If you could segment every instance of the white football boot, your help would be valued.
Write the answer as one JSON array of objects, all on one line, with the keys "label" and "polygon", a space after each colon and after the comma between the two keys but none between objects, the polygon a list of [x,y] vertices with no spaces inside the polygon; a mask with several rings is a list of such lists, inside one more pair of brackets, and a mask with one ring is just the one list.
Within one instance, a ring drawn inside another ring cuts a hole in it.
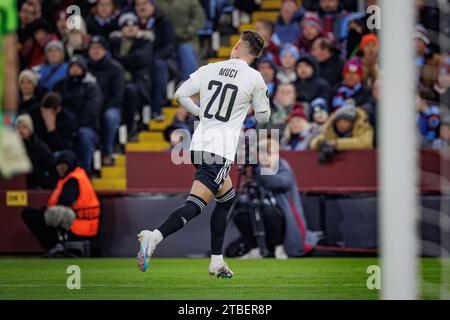
[{"label": "white football boot", "polygon": [[157,241],[152,231],[144,230],[138,234],[138,240],[140,247],[139,251],[137,255],[139,271],[140,269],[143,273],[147,270],[150,258],[151,258],[157,244]]},{"label": "white football boot", "polygon": [[233,273],[226,263],[226,262],[223,261],[219,263],[213,263],[211,262],[209,266],[209,275],[211,276],[215,276],[215,277],[228,279],[232,278],[234,274]]}]

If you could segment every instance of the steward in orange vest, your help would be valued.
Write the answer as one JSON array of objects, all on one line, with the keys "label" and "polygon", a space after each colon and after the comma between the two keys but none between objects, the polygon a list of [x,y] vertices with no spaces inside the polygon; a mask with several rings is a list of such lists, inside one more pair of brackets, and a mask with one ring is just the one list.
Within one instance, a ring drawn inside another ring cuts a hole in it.
[{"label": "steward in orange vest", "polygon": [[77,159],[75,155],[72,151],[63,151],[58,157],[56,161],[56,170],[60,179],[49,200],[46,208],[35,208],[27,207],[22,212],[22,218],[24,222],[46,252],[45,257],[73,257],[72,253],[68,252],[65,248],[61,238],[60,230],[65,230],[70,231],[65,240],[74,241],[86,240],[86,238],[98,235],[100,208],[100,203],[85,171],[77,166]]},{"label": "steward in orange vest", "polygon": [[57,172],[61,178],[58,182],[48,201],[47,209],[58,205],[68,206],[76,213],[76,217],[71,226],[70,230],[74,235],[82,237],[89,237],[96,236],[98,232],[100,212],[100,203],[94,190],[89,178],[84,170],[80,167],[76,166],[76,160],[75,155],[71,152],[64,151],[58,158],[56,165]]}]

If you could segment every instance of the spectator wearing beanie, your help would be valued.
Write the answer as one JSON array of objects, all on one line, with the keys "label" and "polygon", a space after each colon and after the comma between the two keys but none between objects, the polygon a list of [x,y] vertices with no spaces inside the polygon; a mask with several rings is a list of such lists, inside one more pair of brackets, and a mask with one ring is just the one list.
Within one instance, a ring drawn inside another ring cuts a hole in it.
[{"label": "spectator wearing beanie", "polygon": [[277,73],[276,78],[279,83],[293,83],[297,78],[295,69],[297,61],[300,57],[299,51],[297,47],[291,44],[287,44],[281,49],[280,54],[281,66]]},{"label": "spectator wearing beanie", "polygon": [[127,105],[124,111],[124,121],[127,125],[129,140],[131,141],[137,139],[137,133],[145,124],[141,121],[135,124],[135,117],[136,113],[140,113],[143,106],[147,105],[151,105],[153,110],[158,108],[152,103],[150,90],[156,85],[152,81],[150,72],[153,54],[153,49],[154,41],[152,42],[154,36],[152,32],[147,30],[139,30],[139,19],[133,12],[128,12],[121,15],[119,19],[119,24],[121,31],[111,33],[111,53],[113,58],[122,64],[125,70],[125,92],[124,101],[127,101]]},{"label": "spectator wearing beanie", "polygon": [[102,91],[103,101],[101,115],[101,143],[102,149],[103,165],[113,165],[113,159],[111,156],[113,152],[114,142],[120,125],[122,108],[125,89],[124,69],[120,63],[113,59],[108,49],[108,44],[103,36],[94,36],[91,40],[89,50],[88,71],[95,76]]},{"label": "spectator wearing beanie", "polygon": [[272,99],[276,91],[277,86],[278,84],[276,80],[276,71],[277,69],[275,64],[272,60],[266,59],[261,59],[263,60],[258,60],[257,65],[257,69],[261,74],[266,84],[269,96],[269,99]]},{"label": "spectator wearing beanie", "polygon": [[76,133],[75,120],[69,111],[61,107],[62,100],[61,96],[55,92],[49,92],[44,96],[40,105],[32,110],[30,114],[33,121],[35,135],[46,144],[54,154],[56,154],[64,150],[73,148],[74,137]]},{"label": "spectator wearing beanie", "polygon": [[333,114],[331,116],[324,126],[323,132],[313,139],[310,146],[312,150],[318,150],[321,143],[325,141],[339,151],[354,150],[364,150],[373,149],[373,142],[374,130],[370,125],[365,111],[360,108],[355,108],[353,101],[344,106]]},{"label": "spectator wearing beanie", "polygon": [[47,145],[34,135],[33,124],[32,120],[29,114],[21,114],[16,121],[16,129],[23,141],[32,164],[33,170],[30,174],[27,175],[27,188],[32,189],[49,189],[51,186],[51,174],[54,161],[53,155]]},{"label": "spectator wearing beanie", "polygon": [[154,35],[153,46],[153,57],[150,61],[152,62],[149,67],[150,71],[152,87],[151,86],[150,104],[152,107],[152,118],[157,121],[164,121],[164,116],[162,110],[166,95],[166,89],[171,74],[176,77],[180,76],[179,68],[176,55],[176,46],[177,44],[175,32],[171,22],[155,5],[153,0],[135,0],[135,10],[138,17],[140,30],[150,31]]},{"label": "spectator wearing beanie", "polygon": [[313,42],[311,53],[314,58],[318,61],[320,69],[320,76],[326,80],[330,86],[332,92],[336,92],[342,82],[342,72],[345,62],[339,55],[337,51],[330,40],[326,38],[320,38]]},{"label": "spectator wearing beanie", "polygon": [[310,115],[310,122],[314,125],[321,127],[328,120],[329,116],[329,111],[328,104],[326,100],[322,98],[317,98],[310,103],[309,113]]},{"label": "spectator wearing beanie", "polygon": [[65,78],[67,75],[68,64],[64,61],[65,59],[65,52],[64,45],[61,41],[57,40],[52,40],[46,45],[45,50],[45,63],[37,66],[33,70],[38,76],[38,81],[39,89],[44,92],[51,91],[56,83],[61,80]]},{"label": "spectator wearing beanie", "polygon": [[310,142],[313,137],[318,134],[318,132],[308,121],[308,119],[303,109],[304,108],[295,108],[288,117],[287,122],[287,126],[283,135],[281,142],[281,146],[283,150],[294,151],[303,151],[309,149]]},{"label": "spectator wearing beanie", "polygon": [[302,19],[305,11],[301,8],[296,0],[282,0],[281,3],[280,14],[275,23],[275,36],[277,40],[282,44],[295,43],[299,38],[301,29],[300,26],[301,19]]},{"label": "spectator wearing beanie", "polygon": [[435,54],[429,47],[431,42],[428,35],[428,31],[421,25],[417,25],[414,37],[416,44],[416,65],[419,71],[418,73],[419,79],[418,78],[419,92],[425,98],[437,102],[439,100],[433,89],[438,79],[440,61],[439,56]]},{"label": "spectator wearing beanie", "polygon": [[296,93],[294,85],[290,83],[285,84],[280,84],[277,88],[277,90],[273,100],[272,106],[272,110],[270,120],[270,128],[275,129],[279,129],[281,135],[284,132],[288,118],[291,112],[296,108],[302,108],[303,110],[303,105],[296,100]]},{"label": "spectator wearing beanie", "polygon": [[372,87],[373,83],[379,79],[380,75],[380,68],[378,64],[379,45],[379,41],[377,36],[373,33],[370,33],[362,37],[360,48],[362,52],[361,62],[363,67],[364,77],[363,81],[366,87]]},{"label": "spectator wearing beanie", "polygon": [[198,69],[197,57],[199,50],[198,30],[204,27],[206,22],[204,10],[198,0],[156,0],[155,2],[156,6],[162,10],[172,24],[177,40],[177,48],[176,48],[180,70],[180,76],[181,80],[187,80],[190,74],[194,72]]},{"label": "spectator wearing beanie", "polygon": [[92,36],[99,35],[106,39],[109,39],[109,35],[114,31],[118,30],[118,19],[120,12],[115,1],[116,0],[98,0],[93,10],[92,14],[86,17],[86,24],[88,33]]},{"label": "spectator wearing beanie", "polygon": [[296,79],[295,84],[297,95],[297,100],[303,102],[309,103],[315,99],[320,97],[328,101],[330,100],[331,96],[330,86],[328,84],[324,79],[320,77],[320,72],[318,64],[314,58],[310,55],[306,55],[301,57],[298,61],[296,66],[297,80]]},{"label": "spectator wearing beanie", "polygon": [[101,90],[94,76],[87,71],[87,63],[83,56],[79,55],[75,55],[69,60],[68,77],[60,81],[55,86],[55,90],[62,96],[62,106],[74,116],[77,133],[77,137],[75,141],[75,151],[84,169],[88,172],[92,172],[92,160],[95,149],[99,141],[98,134],[100,130],[100,126],[99,122],[103,99]]},{"label": "spectator wearing beanie", "polygon": [[343,106],[347,99],[352,99],[355,101],[356,106],[362,106],[370,101],[370,92],[365,86],[363,82],[364,73],[359,58],[354,58],[348,61],[347,61],[342,72],[344,81],[337,91],[332,100],[332,111],[336,110]]},{"label": "spectator wearing beanie", "polygon": [[323,30],[322,26],[321,21],[317,14],[309,12],[305,14],[305,15],[301,23],[302,31],[297,45],[301,53],[310,53],[314,41],[323,36]]},{"label": "spectator wearing beanie", "polygon": [[25,70],[20,73],[18,80],[18,84],[20,97],[19,108],[19,113],[28,113],[34,108],[39,105],[39,100],[36,93],[37,85],[37,79],[36,74],[29,70]]},{"label": "spectator wearing beanie", "polygon": [[280,65],[280,60],[279,56],[280,46],[273,40],[274,30],[274,25],[271,21],[265,20],[258,20],[255,25],[255,30],[261,34],[264,39],[265,43],[264,47],[263,52],[260,58],[262,60],[269,60],[273,61],[276,65]]}]

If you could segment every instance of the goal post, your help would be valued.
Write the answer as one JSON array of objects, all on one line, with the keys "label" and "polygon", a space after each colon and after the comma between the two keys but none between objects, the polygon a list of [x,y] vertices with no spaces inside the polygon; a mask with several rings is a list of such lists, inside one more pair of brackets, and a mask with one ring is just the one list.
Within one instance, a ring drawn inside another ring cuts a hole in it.
[{"label": "goal post", "polygon": [[381,55],[382,79],[381,102],[379,114],[379,160],[378,164],[379,200],[379,233],[381,256],[382,284],[381,295],[382,299],[418,299],[418,265],[417,260],[419,243],[418,230],[419,204],[418,199],[418,147],[416,123],[416,107],[415,90],[416,86],[415,53],[413,37],[415,25],[415,2],[410,0],[380,0],[382,23],[380,32],[381,38]]}]

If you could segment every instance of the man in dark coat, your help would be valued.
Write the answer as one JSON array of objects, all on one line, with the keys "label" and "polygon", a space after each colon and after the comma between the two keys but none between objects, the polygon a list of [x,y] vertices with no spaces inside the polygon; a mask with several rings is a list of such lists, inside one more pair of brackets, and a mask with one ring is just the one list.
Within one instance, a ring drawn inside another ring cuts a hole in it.
[{"label": "man in dark coat", "polygon": [[121,15],[119,19],[119,25],[122,31],[111,33],[111,52],[113,57],[122,64],[125,70],[125,101],[127,101],[127,107],[125,110],[125,119],[130,137],[134,137],[138,131],[134,122],[135,113],[141,108],[146,105],[151,105],[151,98],[150,93],[152,85],[150,74],[150,65],[153,58],[153,44],[151,41],[154,37],[153,33],[139,30],[137,17],[133,12],[128,12]]},{"label": "man in dark coat", "polygon": [[92,169],[92,164],[93,154],[99,141],[98,133],[100,129],[99,121],[103,98],[101,90],[94,76],[87,72],[87,64],[85,58],[79,55],[74,55],[69,62],[68,77],[55,85],[55,89],[62,97],[62,106],[70,112],[74,116],[76,125],[77,135],[75,143],[75,151],[84,169],[89,173]]},{"label": "man in dark coat", "polygon": [[102,91],[103,99],[101,118],[101,141],[103,161],[103,165],[113,165],[112,155],[115,138],[120,125],[122,108],[125,89],[124,69],[120,63],[113,58],[108,50],[108,44],[105,38],[101,36],[94,36],[91,40],[89,51],[88,70],[95,76]]},{"label": "man in dark coat", "polygon": [[32,118],[34,126],[34,131],[36,136],[48,145],[52,152],[58,152],[72,148],[75,134],[75,120],[68,110],[62,108],[61,104],[62,100],[61,96],[55,92],[49,92],[42,99],[41,105],[31,110],[30,114]]},{"label": "man in dark coat", "polygon": [[47,145],[35,136],[33,130],[33,122],[29,114],[23,114],[16,119],[16,129],[23,141],[25,145],[27,153],[31,161],[33,167],[33,171],[27,175],[27,188],[34,189],[49,189],[51,186],[51,172],[53,167],[54,161],[53,155]]},{"label": "man in dark coat", "polygon": [[297,75],[297,79],[294,84],[296,88],[297,94],[297,100],[303,102],[311,103],[314,99],[318,98],[322,98],[329,101],[331,95],[330,88],[328,84],[324,79],[320,77],[320,69],[317,62],[312,56],[308,55],[304,55],[298,60],[296,68]]},{"label": "man in dark coat", "polygon": [[165,99],[166,89],[170,73],[177,75],[178,69],[175,52],[176,52],[176,36],[172,25],[168,19],[155,5],[153,0],[135,0],[135,8],[139,21],[139,25],[141,30],[151,31],[154,35],[154,51],[153,62],[151,66],[152,85],[151,98],[152,116],[155,120],[160,121],[165,120],[161,112],[163,103]]},{"label": "man in dark coat", "polygon": [[333,93],[335,92],[342,82],[342,70],[344,66],[345,62],[339,55],[330,40],[326,38],[318,38],[313,44],[311,53],[318,62],[320,67],[320,76],[326,80],[330,86]]}]

